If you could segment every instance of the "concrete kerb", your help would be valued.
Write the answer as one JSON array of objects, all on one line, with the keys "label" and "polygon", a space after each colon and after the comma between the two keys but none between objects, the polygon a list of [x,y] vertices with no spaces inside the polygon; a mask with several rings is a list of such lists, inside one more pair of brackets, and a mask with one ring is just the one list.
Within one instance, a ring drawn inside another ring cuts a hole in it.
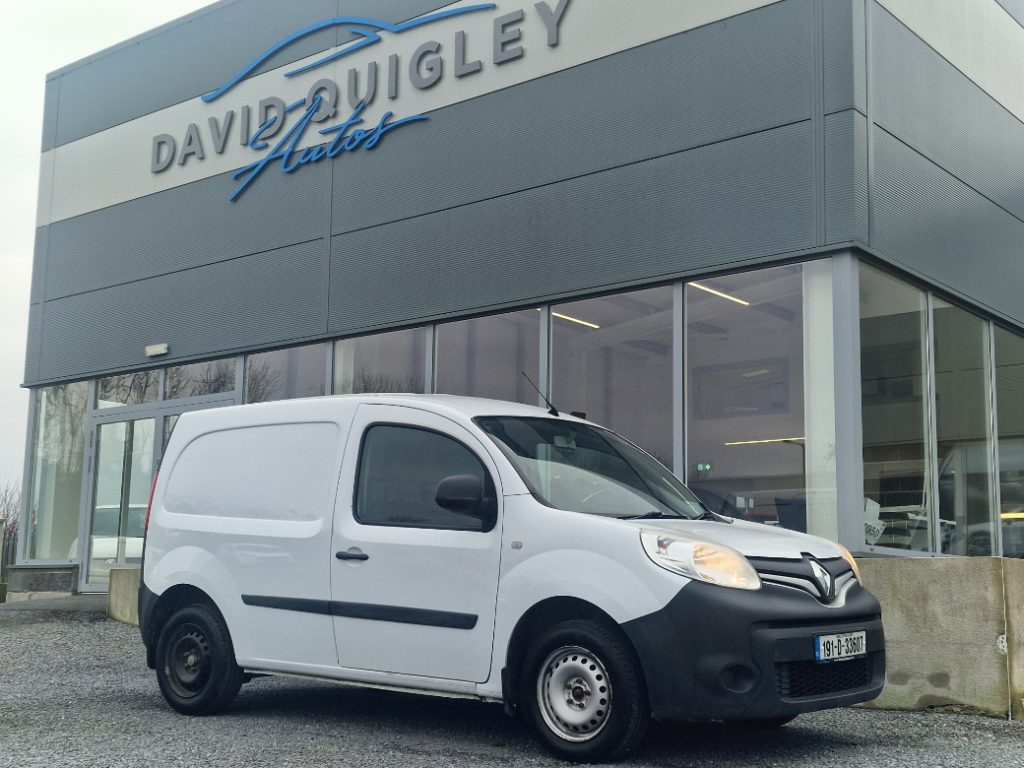
[{"label": "concrete kerb", "polygon": [[28,598],[10,601],[0,606],[0,615],[18,613],[37,613],[60,614],[76,613],[105,614],[106,595],[98,594],[81,594],[72,596],[64,595],[46,597],[35,594]]},{"label": "concrete kerb", "polygon": [[877,596],[882,605],[887,647],[886,686],[880,698],[865,706],[878,709],[915,710],[935,709],[1009,717],[1024,717],[1024,563],[999,558],[973,557],[969,558],[872,558],[859,560],[866,586]]},{"label": "concrete kerb", "polygon": [[1008,683],[1010,695],[1010,709],[1011,717],[1016,720],[1024,720],[1024,561],[1015,559],[1003,559],[1003,578],[1006,625],[1006,645],[1008,665]]},{"label": "concrete kerb", "polygon": [[107,597],[107,613],[111,618],[131,625],[138,626],[138,593],[140,582],[140,567],[116,567],[111,569],[109,575],[109,589]]}]

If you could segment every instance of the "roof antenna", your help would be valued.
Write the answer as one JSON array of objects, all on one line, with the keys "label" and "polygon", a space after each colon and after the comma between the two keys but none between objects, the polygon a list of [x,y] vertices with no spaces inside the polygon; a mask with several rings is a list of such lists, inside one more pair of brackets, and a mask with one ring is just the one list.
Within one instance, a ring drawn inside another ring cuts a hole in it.
[{"label": "roof antenna", "polygon": [[550,401],[524,371],[520,371],[522,375],[537,392],[547,405],[549,409],[548,411],[549,415],[556,417],[560,417],[560,414]]}]

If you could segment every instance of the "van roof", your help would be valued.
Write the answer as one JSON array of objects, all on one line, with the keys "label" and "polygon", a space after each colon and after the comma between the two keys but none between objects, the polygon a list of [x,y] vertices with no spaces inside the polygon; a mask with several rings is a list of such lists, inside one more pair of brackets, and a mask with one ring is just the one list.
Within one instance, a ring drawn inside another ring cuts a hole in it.
[{"label": "van roof", "polygon": [[[299,412],[322,408],[329,409],[334,405],[343,403],[348,407],[359,404],[383,404],[421,408],[437,413],[471,419],[480,416],[507,416],[552,418],[546,409],[535,406],[501,400],[441,394],[413,394],[409,393],[383,394],[335,395],[275,401],[216,409],[204,413],[229,411],[240,414],[244,411],[259,409],[272,409],[282,416],[290,412]],[[566,412],[560,412],[560,416],[568,420],[582,421]]]}]

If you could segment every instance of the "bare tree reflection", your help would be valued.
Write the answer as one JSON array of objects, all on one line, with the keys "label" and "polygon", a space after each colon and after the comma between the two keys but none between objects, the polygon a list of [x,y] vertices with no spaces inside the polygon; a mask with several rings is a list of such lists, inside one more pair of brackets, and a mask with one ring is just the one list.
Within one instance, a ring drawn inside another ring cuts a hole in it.
[{"label": "bare tree reflection", "polygon": [[365,369],[358,372],[354,379],[346,379],[339,382],[337,390],[338,394],[403,393],[423,392],[422,379],[414,375],[403,376],[399,375],[377,374]]},{"label": "bare tree reflection", "polygon": [[235,364],[233,359],[223,359],[204,363],[168,368],[165,383],[165,399],[176,399],[231,392],[235,386]]},{"label": "bare tree reflection", "polygon": [[246,363],[245,380],[245,402],[249,403],[266,402],[281,399],[281,371],[268,361],[255,361],[251,359]]},{"label": "bare tree reflection", "polygon": [[127,405],[147,403],[156,400],[158,392],[159,380],[159,370],[148,370],[103,379],[99,380],[97,398],[101,406],[105,405]]}]

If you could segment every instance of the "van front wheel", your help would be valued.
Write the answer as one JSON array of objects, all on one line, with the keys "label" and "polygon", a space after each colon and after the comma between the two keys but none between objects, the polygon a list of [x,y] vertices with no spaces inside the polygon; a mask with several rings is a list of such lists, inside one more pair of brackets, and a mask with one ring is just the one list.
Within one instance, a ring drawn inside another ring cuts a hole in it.
[{"label": "van front wheel", "polygon": [[633,748],[642,739],[649,723],[649,709],[640,669],[632,650],[623,638],[610,629],[590,621],[573,620],[557,624],[542,632],[533,644],[523,666],[520,698],[528,721],[541,743],[558,758],[579,762],[607,761]]},{"label": "van front wheel", "polygon": [[196,604],[181,609],[172,615],[160,631],[156,652],[156,670],[160,689],[170,706],[182,714],[197,715],[213,714],[226,708],[234,699],[244,679],[243,671],[237,666],[228,630],[219,614],[209,606]]}]

